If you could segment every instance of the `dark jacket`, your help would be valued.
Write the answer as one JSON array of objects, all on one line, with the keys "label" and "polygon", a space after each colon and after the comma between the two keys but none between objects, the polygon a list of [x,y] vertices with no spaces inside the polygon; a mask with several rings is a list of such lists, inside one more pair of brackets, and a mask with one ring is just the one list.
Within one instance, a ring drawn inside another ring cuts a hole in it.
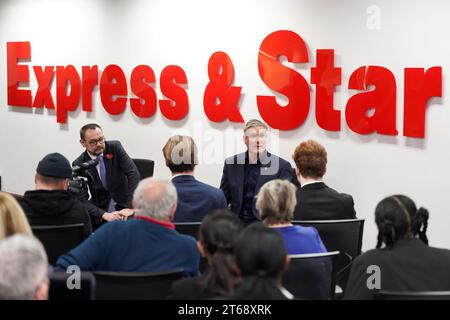
[{"label": "dark jacket", "polygon": [[[136,166],[124,149],[119,141],[106,141],[103,154],[106,171],[107,183],[108,181],[107,189],[105,189],[100,178],[96,167],[91,167],[86,172],[79,174],[88,178],[89,189],[91,197],[86,204],[94,224],[98,225],[101,221],[101,217],[108,209],[111,198],[116,202],[116,210],[131,207],[132,195],[140,180],[140,176]],[[92,160],[86,150],[73,163],[74,166]],[[87,201],[88,195],[87,190],[84,190],[80,198]]]},{"label": "dark jacket", "polygon": [[112,221],[103,225],[92,235],[77,247],[57,260],[57,266],[64,269],[71,265],[78,265],[81,270],[94,270],[124,272],[161,272],[181,268],[189,276],[197,276],[199,272],[199,266],[200,254],[197,248],[195,239],[189,236],[178,233],[174,228],[173,224],[147,221],[148,219],[138,217],[127,221]]},{"label": "dark jacket", "polygon": [[85,231],[86,237],[92,233],[92,227],[90,217],[84,205],[67,191],[63,190],[37,190],[33,191],[27,191],[22,198],[18,201],[25,213],[31,226],[48,225],[62,225],[83,223],[85,227]]},{"label": "dark jacket", "polygon": [[392,249],[377,249],[371,250],[358,257],[353,263],[350,275],[345,292],[345,299],[373,299],[376,297],[377,289],[369,290],[367,283],[374,284],[375,280],[374,276],[376,271],[368,270],[369,266],[374,266],[379,267],[380,275],[380,289],[390,291],[450,291],[450,250],[434,248],[426,245],[419,239],[413,239],[409,240],[400,240],[394,245]]},{"label": "dark jacket", "polygon": [[344,193],[339,193],[322,182],[315,183],[308,184],[298,189],[296,194],[297,200],[297,204],[294,213],[294,220],[324,220],[347,219],[353,219],[357,216],[354,207],[354,202],[352,196]]},{"label": "dark jacket", "polygon": [[[231,211],[237,214],[240,214],[243,204],[244,181],[246,152],[244,152],[233,156],[225,160],[220,188],[224,192],[227,203]],[[277,156],[267,152],[261,160],[262,166],[261,171],[254,193],[256,196],[261,187],[268,181],[276,179],[285,179],[291,181],[293,171],[289,162]],[[255,211],[253,202],[253,213]],[[259,219],[259,215],[255,218]]]},{"label": "dark jacket", "polygon": [[223,192],[219,189],[204,183],[197,180],[191,175],[181,175],[173,178],[172,181],[177,191],[178,197],[178,203],[173,222],[200,222],[208,214],[217,209],[225,209],[227,206]]}]

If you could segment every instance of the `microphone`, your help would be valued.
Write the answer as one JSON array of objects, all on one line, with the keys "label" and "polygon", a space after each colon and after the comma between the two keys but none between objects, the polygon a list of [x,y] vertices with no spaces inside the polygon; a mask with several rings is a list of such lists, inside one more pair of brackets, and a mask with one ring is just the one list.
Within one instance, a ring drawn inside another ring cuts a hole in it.
[{"label": "microphone", "polygon": [[73,172],[75,172],[88,169],[89,168],[96,166],[99,163],[97,159],[93,159],[86,162],[82,163],[79,165],[74,166],[72,169]]}]

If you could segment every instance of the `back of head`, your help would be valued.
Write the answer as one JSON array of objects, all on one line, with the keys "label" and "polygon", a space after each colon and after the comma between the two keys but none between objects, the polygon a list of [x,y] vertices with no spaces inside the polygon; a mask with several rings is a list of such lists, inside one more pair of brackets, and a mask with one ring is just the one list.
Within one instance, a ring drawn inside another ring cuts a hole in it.
[{"label": "back of head", "polygon": [[32,232],[27,219],[22,209],[13,196],[6,193],[0,192],[0,240],[17,233],[31,236]]},{"label": "back of head", "polygon": [[177,193],[173,184],[169,181],[161,180],[154,178],[147,178],[140,181],[134,193],[133,200],[136,215],[148,216],[149,217],[155,219],[167,221],[172,220],[177,202]]},{"label": "back of head", "polygon": [[283,299],[280,289],[280,285],[281,277],[285,267],[287,255],[282,237],[278,232],[259,223],[255,223],[242,231],[236,244],[235,254],[237,266],[240,270],[243,279],[236,298],[241,299]]},{"label": "back of head", "polygon": [[235,268],[234,256],[233,255],[238,235],[242,228],[242,224],[236,215],[226,210],[217,210],[212,213],[207,215],[203,220],[199,230],[199,240],[205,251],[208,258],[209,266],[202,280],[204,287],[219,296],[227,297],[233,294],[237,281],[238,275]]},{"label": "back of head", "polygon": [[428,244],[428,240],[426,236],[426,232],[428,221],[428,211],[422,207],[418,210],[413,200],[406,196],[402,195],[395,195],[383,199],[377,206],[375,212],[375,220],[379,230],[377,248],[381,247],[383,243],[390,248],[400,239],[418,235],[423,242]]},{"label": "back of head", "polygon": [[296,187],[290,182],[286,180],[276,179],[264,184],[257,195],[256,207],[260,214],[261,219],[266,225],[270,225],[288,223],[293,220],[293,213],[297,202],[296,197]]},{"label": "back of head", "polygon": [[327,153],[325,149],[322,145],[317,142],[313,140],[309,140],[299,144],[296,148],[293,155],[293,159],[298,169],[303,177],[308,178],[322,178],[326,172],[327,158]]},{"label": "back of head", "polygon": [[46,299],[48,290],[48,281],[47,277],[48,263],[47,257],[43,247],[37,239],[29,236],[21,235],[16,235],[0,241],[0,299],[5,299],[9,300],[14,299],[26,300],[35,299]]},{"label": "back of head", "polygon": [[68,159],[61,154],[57,153],[52,153],[45,156],[38,164],[36,171],[37,175],[36,176],[37,184],[46,185],[44,186],[49,187],[52,189],[63,189],[67,188],[65,184],[66,180],[72,178],[72,168]]},{"label": "back of head", "polygon": [[165,159],[166,165],[171,171],[172,173],[193,171],[196,164],[198,164],[198,150],[194,140],[188,136],[175,135],[169,138],[162,150]]}]

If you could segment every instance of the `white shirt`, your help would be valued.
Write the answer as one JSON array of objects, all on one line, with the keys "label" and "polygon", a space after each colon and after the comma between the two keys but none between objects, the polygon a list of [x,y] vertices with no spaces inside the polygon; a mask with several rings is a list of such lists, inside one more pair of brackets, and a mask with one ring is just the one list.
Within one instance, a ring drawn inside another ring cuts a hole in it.
[{"label": "white shirt", "polygon": [[[88,151],[87,153],[92,160],[98,159],[97,158],[98,156],[90,154]],[[100,170],[100,164],[97,164],[96,167],[98,174],[99,177],[101,177]],[[103,155],[103,154],[104,153],[100,154]]]}]

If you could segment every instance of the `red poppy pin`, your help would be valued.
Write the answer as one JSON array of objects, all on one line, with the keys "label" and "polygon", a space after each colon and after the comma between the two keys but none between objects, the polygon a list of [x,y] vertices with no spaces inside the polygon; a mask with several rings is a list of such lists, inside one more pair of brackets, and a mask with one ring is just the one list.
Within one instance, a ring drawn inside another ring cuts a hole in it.
[{"label": "red poppy pin", "polygon": [[106,158],[110,160],[114,157],[113,156],[111,153],[107,153],[109,154],[106,154]]}]

